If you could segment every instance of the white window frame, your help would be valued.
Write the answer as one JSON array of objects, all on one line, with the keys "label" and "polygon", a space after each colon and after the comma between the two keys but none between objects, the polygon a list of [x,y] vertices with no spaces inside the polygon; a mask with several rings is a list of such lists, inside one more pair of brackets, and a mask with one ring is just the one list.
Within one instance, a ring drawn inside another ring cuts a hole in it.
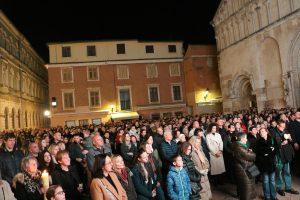
[{"label": "white window frame", "polygon": [[121,112],[123,110],[121,110],[120,95],[120,90],[123,89],[129,89],[130,95],[130,107],[131,109],[129,110],[133,110],[132,103],[132,90],[131,85],[126,85],[128,86],[117,86],[118,98],[118,104],[117,102],[118,108]]},{"label": "white window frame", "polygon": [[[170,77],[180,77],[181,75],[181,67],[180,63],[173,63],[169,64],[169,71]],[[172,70],[171,69],[173,65],[176,65],[174,64],[178,65],[178,67],[179,75],[176,75],[172,74]]]},{"label": "white window frame", "polygon": [[[73,67],[62,67],[61,70],[61,83],[73,83],[74,82],[74,78]],[[66,69],[71,69],[72,79],[71,81],[64,81],[63,76],[63,70]]]},{"label": "white window frame", "polygon": [[[89,107],[92,108],[100,108],[101,106],[101,95],[100,88],[88,88],[88,93]],[[90,92],[96,92],[94,91],[99,92],[99,105],[97,106],[93,106],[91,105],[91,101]]]},{"label": "white window frame", "polygon": [[[182,102],[183,100],[182,85],[182,83],[171,83],[171,87],[172,101],[175,102]],[[181,100],[175,100],[174,97],[173,86],[180,86],[181,98]]]},{"label": "white window frame", "polygon": [[[87,81],[99,81],[100,80],[99,73],[99,66],[97,66],[91,65],[93,66],[87,66]],[[97,79],[90,79],[89,74],[89,68],[95,68],[96,67],[97,71]]]},{"label": "white window frame", "polygon": [[[158,76],[158,68],[156,64],[150,64],[146,65],[146,74],[147,78],[157,78]],[[148,67],[153,67],[151,66],[155,66],[156,74],[156,76],[151,77],[150,75],[149,77],[149,72]]]},{"label": "white window frame", "polygon": [[[118,80],[122,80],[129,79],[130,75],[129,74],[129,69],[128,65],[117,65],[117,78]],[[119,68],[121,67],[126,67],[127,73],[127,77],[124,78],[120,77],[119,76]]]},{"label": "white window frame", "polygon": [[[62,100],[63,110],[75,110],[76,106],[75,101],[75,89],[63,89],[62,92]],[[73,97],[73,108],[65,108],[64,95],[66,93],[72,93]]]},{"label": "white window frame", "polygon": [[[149,104],[156,104],[160,103],[160,95],[159,84],[148,84],[148,100]],[[156,102],[151,102],[150,92],[150,88],[152,87],[156,87],[157,89],[158,97],[158,101]]]}]

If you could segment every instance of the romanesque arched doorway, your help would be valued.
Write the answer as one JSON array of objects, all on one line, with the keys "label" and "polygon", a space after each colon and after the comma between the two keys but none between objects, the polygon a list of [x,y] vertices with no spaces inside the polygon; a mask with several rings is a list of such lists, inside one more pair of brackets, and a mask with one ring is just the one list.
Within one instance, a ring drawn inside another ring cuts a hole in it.
[{"label": "romanesque arched doorway", "polygon": [[234,100],[233,101],[233,110],[238,110],[247,109],[255,107],[257,107],[256,96],[254,92],[253,87],[250,80],[249,76],[245,75],[240,75],[236,77],[233,82],[233,86],[231,89],[232,96]]}]

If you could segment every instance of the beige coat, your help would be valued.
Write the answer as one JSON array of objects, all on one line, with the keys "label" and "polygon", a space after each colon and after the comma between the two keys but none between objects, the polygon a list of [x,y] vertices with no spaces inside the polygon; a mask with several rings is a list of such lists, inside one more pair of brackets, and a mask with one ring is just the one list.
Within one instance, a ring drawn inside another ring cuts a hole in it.
[{"label": "beige coat", "polygon": [[114,187],[115,186],[112,186],[106,178],[100,178],[102,179],[96,178],[94,178],[91,183],[90,189],[91,197],[92,200],[112,200],[111,196],[112,196],[117,200],[127,200],[127,197],[126,192],[123,188],[116,175],[116,174],[111,172],[109,174],[117,189],[117,192]]},{"label": "beige coat", "polygon": [[216,153],[217,153],[220,151],[224,152],[223,151],[223,142],[221,137],[219,133],[214,133],[216,134],[209,133],[211,134],[207,134],[206,139],[207,145],[209,150],[210,158],[211,171],[211,175],[216,175],[221,174],[225,172],[225,166],[224,162],[223,153],[220,157],[216,157]]}]

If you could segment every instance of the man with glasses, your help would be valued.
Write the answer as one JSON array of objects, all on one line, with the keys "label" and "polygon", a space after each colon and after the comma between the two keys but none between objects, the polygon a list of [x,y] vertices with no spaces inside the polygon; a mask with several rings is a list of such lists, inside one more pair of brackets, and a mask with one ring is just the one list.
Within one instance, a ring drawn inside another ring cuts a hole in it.
[{"label": "man with glasses", "polygon": [[294,152],[291,144],[292,142],[291,135],[285,132],[286,124],[286,122],[282,120],[279,120],[277,124],[276,128],[273,129],[272,134],[274,137],[278,147],[279,147],[279,151],[276,156],[277,157],[277,161],[276,166],[277,166],[276,173],[276,181],[277,191],[281,196],[285,196],[285,192],[293,194],[299,194],[299,192],[293,189],[292,186],[292,180],[290,172],[290,162],[292,161]]}]

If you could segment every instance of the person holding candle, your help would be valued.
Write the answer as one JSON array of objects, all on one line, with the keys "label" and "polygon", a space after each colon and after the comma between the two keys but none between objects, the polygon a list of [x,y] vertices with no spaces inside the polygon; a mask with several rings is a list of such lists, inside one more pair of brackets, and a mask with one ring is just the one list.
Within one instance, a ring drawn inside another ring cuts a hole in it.
[{"label": "person holding candle", "polygon": [[37,168],[38,163],[36,158],[35,157],[31,157],[29,156],[22,159],[21,167],[22,173],[19,173],[14,177],[13,182],[13,187],[15,190],[15,196],[17,200],[41,200],[45,199],[43,194],[47,188],[49,184],[49,178],[48,180],[48,184],[42,185],[41,174],[41,173]]}]

